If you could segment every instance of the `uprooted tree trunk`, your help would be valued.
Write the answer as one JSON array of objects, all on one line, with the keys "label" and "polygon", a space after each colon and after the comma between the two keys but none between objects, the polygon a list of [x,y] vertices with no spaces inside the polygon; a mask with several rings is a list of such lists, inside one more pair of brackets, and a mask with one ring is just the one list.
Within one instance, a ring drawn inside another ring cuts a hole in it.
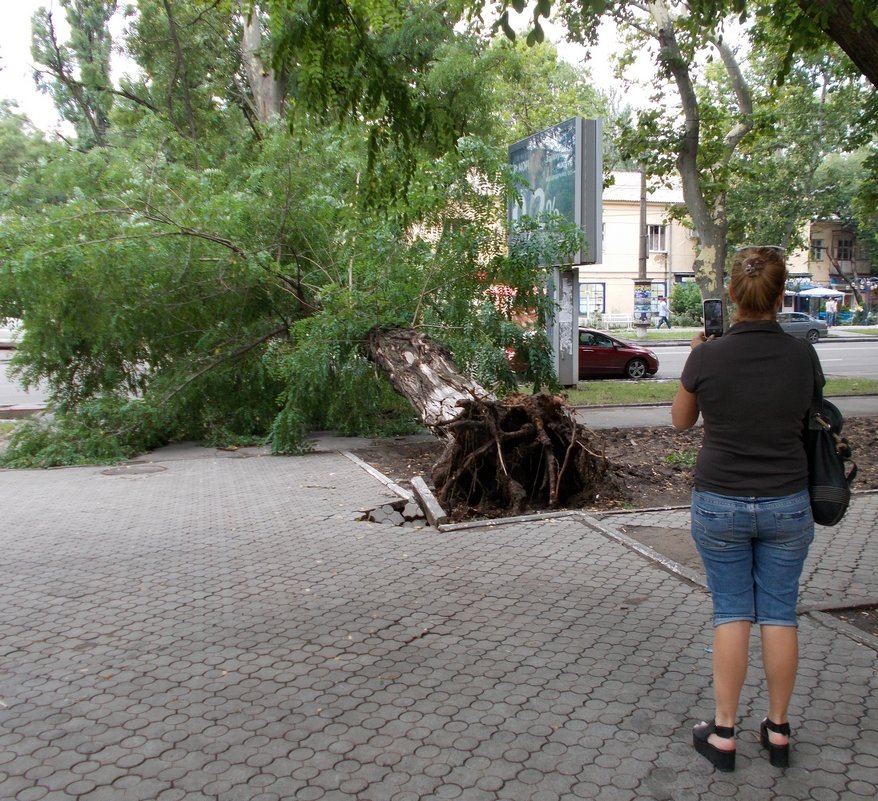
[{"label": "uprooted tree trunk", "polygon": [[394,328],[373,330],[368,337],[369,357],[384,370],[395,389],[409,401],[423,422],[434,434],[447,440],[447,447],[433,469],[433,482],[440,504],[459,518],[474,511],[479,514],[520,513],[529,509],[552,509],[584,506],[599,497],[619,494],[607,459],[592,446],[592,432],[576,422],[572,409],[559,397],[543,394],[529,396],[513,395],[499,399],[457,370],[447,349],[418,331]]}]

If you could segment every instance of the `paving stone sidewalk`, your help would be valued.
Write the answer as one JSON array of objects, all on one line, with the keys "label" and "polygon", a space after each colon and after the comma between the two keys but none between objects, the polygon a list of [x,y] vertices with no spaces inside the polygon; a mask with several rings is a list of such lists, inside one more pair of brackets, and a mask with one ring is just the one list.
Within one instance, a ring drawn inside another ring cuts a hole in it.
[{"label": "paving stone sidewalk", "polygon": [[[874,535],[878,518],[878,492],[855,493],[851,506],[841,524],[834,527],[817,527],[814,540],[802,575],[800,605],[805,608],[840,607],[878,603],[878,540]],[[623,532],[644,527],[666,529],[683,539],[689,539],[689,509],[672,509],[644,511],[600,516],[604,525]]]},{"label": "paving stone sidewalk", "polygon": [[[318,454],[294,458],[189,458],[171,459],[105,472],[95,468],[0,472],[0,503],[6,579],[0,587],[0,799],[30,800],[319,799],[370,801],[614,799],[851,799],[875,797],[878,781],[878,682],[875,650],[808,616],[802,617],[802,671],[792,711],[796,729],[793,767],[773,769],[761,753],[755,734],[766,704],[756,659],[743,695],[738,770],[721,775],[692,753],[689,727],[710,712],[710,603],[705,591],[606,535],[606,524],[583,516],[452,531],[406,530],[357,521],[364,511],[393,497],[385,486],[340,454]],[[870,537],[877,509],[872,501],[856,505],[837,551],[828,547],[808,577],[809,592],[874,592],[875,550]],[[834,582],[822,582],[831,558]]]}]

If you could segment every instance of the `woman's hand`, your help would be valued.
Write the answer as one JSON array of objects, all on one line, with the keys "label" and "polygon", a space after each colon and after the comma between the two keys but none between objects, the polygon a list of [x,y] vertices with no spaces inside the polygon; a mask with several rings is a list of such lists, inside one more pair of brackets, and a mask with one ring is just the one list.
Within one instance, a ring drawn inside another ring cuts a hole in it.
[{"label": "woman's hand", "polygon": [[709,339],[702,330],[694,335],[690,343],[691,349],[695,350],[694,349],[710,339],[716,338],[712,335]]}]

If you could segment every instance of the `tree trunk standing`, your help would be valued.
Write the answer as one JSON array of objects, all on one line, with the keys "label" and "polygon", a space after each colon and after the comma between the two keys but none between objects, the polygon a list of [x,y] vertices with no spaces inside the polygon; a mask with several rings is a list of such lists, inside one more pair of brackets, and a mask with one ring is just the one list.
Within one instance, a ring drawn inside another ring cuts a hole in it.
[{"label": "tree trunk standing", "polygon": [[576,422],[573,412],[560,397],[542,394],[530,396],[515,395],[499,399],[457,370],[445,348],[418,332],[408,329],[374,329],[368,339],[369,357],[384,370],[396,390],[410,402],[424,424],[448,443],[432,472],[438,501],[457,518],[469,516],[473,511],[481,515],[518,514],[528,509],[554,509],[587,505],[598,497],[617,498],[622,494],[607,459],[591,443],[592,433]]},{"label": "tree trunk standing", "polygon": [[830,38],[835,41],[867,79],[878,89],[878,28],[865,12],[858,14],[851,0],[798,0],[798,5],[806,15]]},{"label": "tree trunk standing", "polygon": [[[704,297],[722,297],[727,246],[726,189],[718,189],[712,203],[705,196],[698,160],[701,134],[700,127],[700,111],[688,61],[681,52],[672,16],[665,0],[650,0],[646,6],[656,26],[655,35],[659,44],[659,63],[674,80],[681,100],[685,121],[677,157],[677,164],[681,179],[684,198],[698,238],[694,268],[696,281]],[[724,41],[710,36],[710,41],[718,50],[734,91],[740,117],[725,135],[721,163],[728,164],[737,147],[753,126],[753,113],[750,89],[730,48]]]},{"label": "tree trunk standing", "polygon": [[245,70],[252,98],[252,110],[260,123],[268,123],[271,119],[282,115],[287,82],[265,66],[261,53],[263,45],[262,36],[262,24],[255,9],[250,15],[244,17],[241,44],[242,63]]}]

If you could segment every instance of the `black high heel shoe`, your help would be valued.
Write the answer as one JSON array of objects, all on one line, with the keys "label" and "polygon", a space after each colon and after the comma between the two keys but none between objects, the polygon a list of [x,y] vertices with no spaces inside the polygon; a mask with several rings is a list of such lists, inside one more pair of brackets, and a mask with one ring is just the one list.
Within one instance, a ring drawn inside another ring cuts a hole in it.
[{"label": "black high heel shoe", "polygon": [[769,731],[789,737],[790,735],[790,727],[789,723],[776,724],[766,717],[762,722],[760,727],[761,743],[763,747],[768,749],[769,753],[770,765],[777,767],[789,767],[789,743],[781,745],[772,743],[769,738]]},{"label": "black high heel shoe", "polygon": [[725,772],[730,772],[734,770],[735,764],[736,750],[721,750],[708,741],[709,735],[714,734],[723,739],[732,739],[736,733],[734,727],[716,726],[714,719],[709,722],[703,722],[693,728],[693,743],[697,752],[705,757],[719,770]]}]

